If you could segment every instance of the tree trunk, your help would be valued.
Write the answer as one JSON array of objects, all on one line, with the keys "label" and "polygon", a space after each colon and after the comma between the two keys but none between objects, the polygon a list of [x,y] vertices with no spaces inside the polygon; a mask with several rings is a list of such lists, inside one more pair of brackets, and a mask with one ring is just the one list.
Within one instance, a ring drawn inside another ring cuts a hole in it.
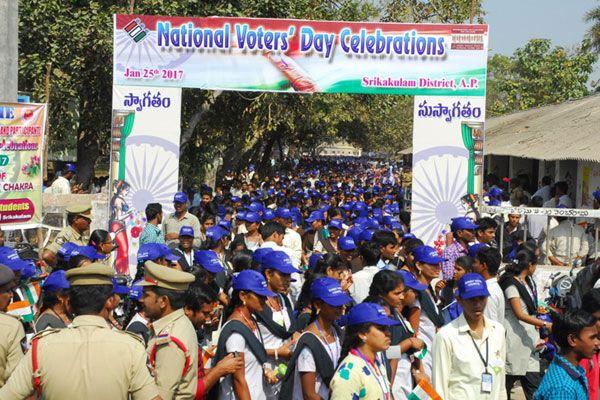
[{"label": "tree trunk", "polygon": [[199,123],[204,113],[206,113],[214,103],[217,97],[223,93],[219,90],[217,91],[211,91],[208,98],[199,108],[195,113],[193,113],[189,120],[188,127],[182,132],[180,142],[180,146],[182,149],[187,142],[193,138],[193,134],[196,127]]},{"label": "tree trunk", "polygon": [[264,149],[261,161],[258,169],[262,176],[266,176],[270,171],[271,167],[270,162],[270,157],[275,143],[277,139],[278,135],[277,133],[273,133],[267,140]]},{"label": "tree trunk", "polygon": [[87,189],[94,175],[94,169],[95,163],[99,155],[99,148],[97,138],[92,134],[81,132],[77,142],[77,176],[76,183],[82,185],[82,189]]}]

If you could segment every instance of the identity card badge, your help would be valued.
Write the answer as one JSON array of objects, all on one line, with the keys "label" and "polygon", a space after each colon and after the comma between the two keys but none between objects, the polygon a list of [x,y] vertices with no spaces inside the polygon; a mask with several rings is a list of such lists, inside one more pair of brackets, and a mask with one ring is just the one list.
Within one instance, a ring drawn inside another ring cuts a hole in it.
[{"label": "identity card badge", "polygon": [[493,381],[493,377],[491,373],[484,372],[483,374],[482,372],[481,388],[481,392],[485,394],[488,394],[492,392]]}]

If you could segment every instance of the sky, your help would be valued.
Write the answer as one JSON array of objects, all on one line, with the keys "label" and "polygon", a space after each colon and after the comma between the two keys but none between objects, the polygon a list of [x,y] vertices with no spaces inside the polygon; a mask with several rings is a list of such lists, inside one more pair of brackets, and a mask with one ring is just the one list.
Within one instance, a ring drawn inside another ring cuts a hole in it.
[{"label": "sky", "polygon": [[[486,12],[485,21],[490,27],[490,52],[510,55],[518,48],[523,46],[530,38],[544,38],[551,39],[554,45],[559,45],[569,48],[581,42],[590,26],[584,22],[585,13],[600,4],[600,0],[483,0],[483,7]],[[600,62],[597,62],[591,79],[600,80]]]}]

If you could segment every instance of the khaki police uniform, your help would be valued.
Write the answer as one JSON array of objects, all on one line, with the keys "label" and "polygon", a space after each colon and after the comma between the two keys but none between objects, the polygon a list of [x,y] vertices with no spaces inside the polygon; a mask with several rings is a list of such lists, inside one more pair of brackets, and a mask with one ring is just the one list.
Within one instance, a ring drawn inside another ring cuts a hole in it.
[{"label": "khaki police uniform", "polygon": [[[23,347],[25,336],[23,326],[19,318],[0,311],[0,388],[4,385],[22,357],[23,357]],[[14,273],[11,269],[4,265],[0,265],[0,293],[8,293],[13,289],[15,277]]]},{"label": "khaki police uniform", "polygon": [[[113,330],[103,317],[96,315],[79,315],[73,320],[72,327],[58,330],[45,330],[34,336],[30,350],[21,361],[4,387],[0,391],[0,399],[7,400],[25,398],[35,391],[45,400],[64,399],[153,399],[158,397],[158,390],[150,374],[143,342],[133,334]],[[96,263],[67,271],[66,275],[72,286],[83,285],[112,285],[113,269],[104,265]]]},{"label": "khaki police uniform", "polygon": [[[148,343],[147,350],[150,362],[160,394],[161,398],[165,400],[176,399],[193,399],[197,390],[198,368],[198,345],[196,333],[191,321],[187,318],[182,309],[179,309],[151,323],[151,337]],[[141,285],[158,287],[176,291],[185,291],[190,283],[194,281],[194,275],[167,267],[159,265],[149,261],[145,263],[145,278]]]},{"label": "khaki police uniform", "polygon": [[[56,254],[63,243],[70,242],[82,246],[88,245],[89,239],[89,233],[85,232],[81,234],[72,227],[71,226],[67,226],[58,233],[53,242],[46,247],[46,249]],[[66,208],[66,212],[69,214],[73,214],[85,217],[86,218],[91,219],[91,205],[77,205]]]},{"label": "khaki police uniform", "polygon": [[4,385],[23,356],[23,345],[25,337],[23,326],[18,317],[1,312],[0,317],[0,388]]}]

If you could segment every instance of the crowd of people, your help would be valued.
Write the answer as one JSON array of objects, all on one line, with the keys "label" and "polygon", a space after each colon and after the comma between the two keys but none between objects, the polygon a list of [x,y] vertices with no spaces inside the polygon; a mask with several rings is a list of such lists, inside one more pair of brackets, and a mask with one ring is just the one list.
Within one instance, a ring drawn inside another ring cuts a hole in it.
[{"label": "crowd of people", "polygon": [[[367,161],[325,160],[310,163],[300,159],[291,170],[260,179],[251,167],[236,174],[228,172],[216,187],[175,193],[172,214],[166,215],[161,204],[151,202],[145,209],[146,224],[140,235],[135,277],[116,276],[108,260],[116,245],[107,230],[90,231],[91,205],[68,207],[68,226],[40,253],[0,246],[0,323],[6,333],[0,340],[0,399],[25,399],[32,395],[47,399],[87,398],[118,399],[345,399],[510,399],[517,381],[528,399],[598,399],[600,379],[600,288],[585,292],[582,309],[555,311],[540,301],[534,276],[542,251],[538,241],[522,236],[508,250],[499,246],[500,223],[492,216],[454,218],[444,249],[428,246],[410,231],[410,213],[404,210],[403,171]],[[489,198],[501,200],[501,189],[489,187]]]}]

